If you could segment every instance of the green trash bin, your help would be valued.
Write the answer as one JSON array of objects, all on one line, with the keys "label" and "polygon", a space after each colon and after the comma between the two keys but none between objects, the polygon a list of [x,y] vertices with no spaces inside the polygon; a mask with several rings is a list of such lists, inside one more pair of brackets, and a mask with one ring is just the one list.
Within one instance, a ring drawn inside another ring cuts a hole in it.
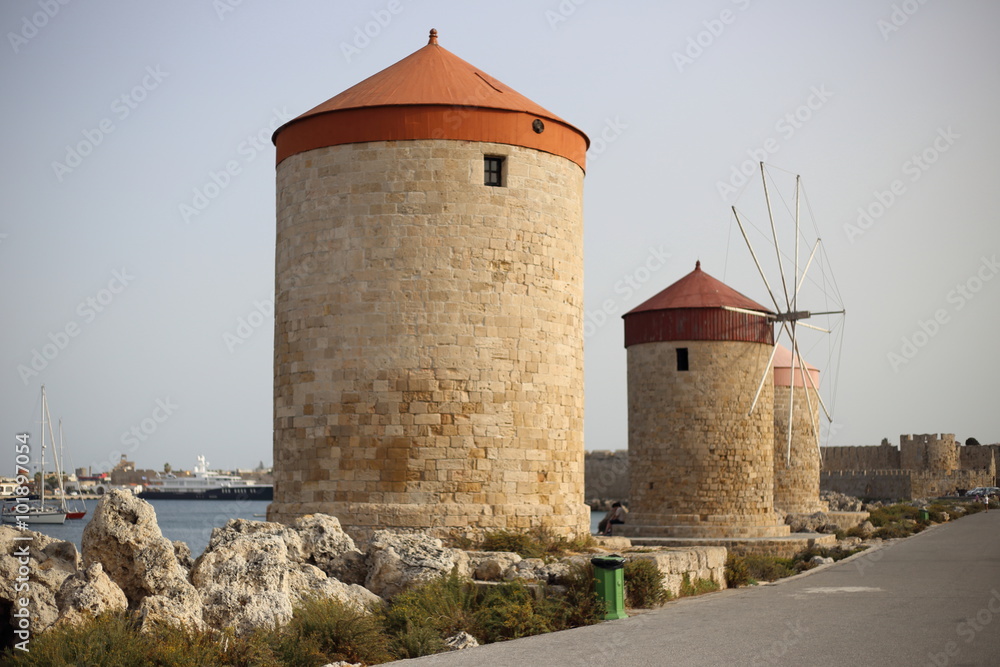
[{"label": "green trash bin", "polygon": [[599,599],[605,603],[606,612],[602,620],[611,620],[627,618],[624,608],[624,567],[626,559],[619,555],[613,554],[608,556],[596,557],[591,560],[595,573],[595,589]]},{"label": "green trash bin", "polygon": [[929,511],[925,509],[920,509],[919,514],[920,520],[924,521],[928,521],[930,518]]}]

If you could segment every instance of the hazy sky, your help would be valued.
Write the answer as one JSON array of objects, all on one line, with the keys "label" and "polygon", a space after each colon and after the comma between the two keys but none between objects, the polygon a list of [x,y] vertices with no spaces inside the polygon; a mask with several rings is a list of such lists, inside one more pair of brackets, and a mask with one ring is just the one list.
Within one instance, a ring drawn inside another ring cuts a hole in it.
[{"label": "hazy sky", "polygon": [[[704,270],[764,304],[770,303],[731,219],[741,169],[760,159],[801,176],[847,313],[831,444],[874,444],[902,433],[947,432],[1000,442],[997,408],[1000,231],[997,195],[1000,92],[1000,5],[994,2],[842,1],[599,2],[578,0],[488,3],[385,0],[354,2],[223,0],[135,1],[8,0],[0,6],[4,215],[0,225],[0,270],[4,322],[0,336],[0,434],[13,444],[17,431],[37,432],[39,386],[45,382],[54,419],[62,417],[74,464],[106,469],[123,452],[144,467],[191,467],[201,453],[216,467],[249,467],[272,460],[272,316],[275,222],[273,128],[426,45],[428,29],[438,28],[441,45],[584,130],[593,139],[585,183],[586,447],[616,450],[627,446],[625,353],[620,315],[689,272],[700,258]],[[825,347],[806,355],[830,377]],[[753,185],[740,199],[754,202]]]}]

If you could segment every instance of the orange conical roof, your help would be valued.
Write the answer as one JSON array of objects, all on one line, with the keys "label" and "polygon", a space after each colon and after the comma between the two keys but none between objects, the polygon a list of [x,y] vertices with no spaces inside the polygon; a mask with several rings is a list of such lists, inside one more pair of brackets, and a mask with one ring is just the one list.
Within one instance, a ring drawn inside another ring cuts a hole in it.
[{"label": "orange conical roof", "polygon": [[278,149],[278,162],[294,154],[325,146],[366,141],[421,139],[454,139],[506,143],[538,149],[566,157],[583,167],[589,140],[582,131],[439,45],[436,30],[431,30],[428,44],[417,51],[306,112],[277,129],[272,138]]},{"label": "orange conical roof", "polygon": [[439,45],[436,30],[432,30],[428,44],[415,52],[301,115],[299,119],[331,111],[364,107],[410,105],[438,105],[465,106],[520,111],[556,121],[565,122],[557,116]]},{"label": "orange conical roof", "polygon": [[772,312],[767,308],[731,288],[703,271],[698,260],[693,271],[632,310],[628,314],[646,311],[688,308],[720,308],[724,306],[734,307],[763,312]]}]

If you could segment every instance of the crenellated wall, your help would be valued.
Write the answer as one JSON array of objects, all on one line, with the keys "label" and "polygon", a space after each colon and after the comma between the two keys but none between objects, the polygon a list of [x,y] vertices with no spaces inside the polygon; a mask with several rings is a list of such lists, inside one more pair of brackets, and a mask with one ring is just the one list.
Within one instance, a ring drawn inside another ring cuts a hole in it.
[{"label": "crenellated wall", "polygon": [[942,434],[900,435],[900,467],[909,470],[923,470],[943,472],[953,471],[959,469],[959,446],[955,439],[954,434]]},{"label": "crenellated wall", "polygon": [[822,447],[822,470],[826,471],[871,470],[888,470],[901,468],[900,451],[896,447],[886,443],[879,446],[850,446]]}]

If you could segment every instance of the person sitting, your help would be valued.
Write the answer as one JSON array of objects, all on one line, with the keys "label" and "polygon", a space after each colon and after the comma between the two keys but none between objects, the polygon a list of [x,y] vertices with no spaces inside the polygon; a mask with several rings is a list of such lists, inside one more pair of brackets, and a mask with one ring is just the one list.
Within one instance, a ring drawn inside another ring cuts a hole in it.
[{"label": "person sitting", "polygon": [[624,519],[628,511],[620,502],[614,502],[611,510],[602,523],[605,523],[603,530],[599,530],[599,534],[608,536],[612,535],[612,525],[619,525],[625,523]]}]

